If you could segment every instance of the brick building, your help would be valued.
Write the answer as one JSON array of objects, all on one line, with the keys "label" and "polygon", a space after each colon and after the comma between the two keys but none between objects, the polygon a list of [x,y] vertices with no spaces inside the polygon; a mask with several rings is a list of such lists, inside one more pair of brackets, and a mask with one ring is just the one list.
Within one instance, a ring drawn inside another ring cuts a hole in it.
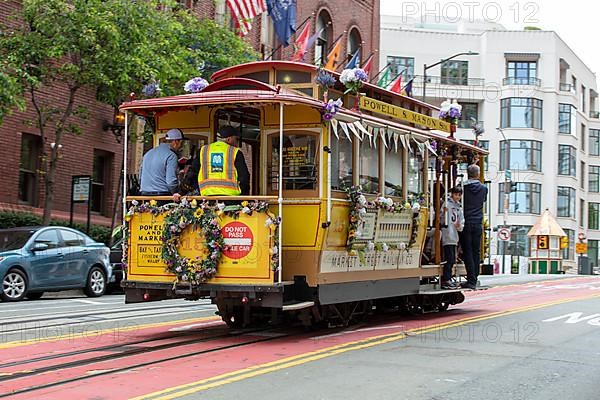
[{"label": "brick building", "polygon": [[[61,158],[58,165],[53,216],[59,218],[68,218],[71,177],[75,175],[91,175],[93,179],[92,206],[92,222],[109,226],[114,212],[122,162],[122,145],[110,131],[103,129],[104,124],[113,120],[114,114],[112,108],[95,101],[95,92],[91,89],[78,99],[84,99],[78,105],[84,106],[91,112],[89,120],[79,122],[83,132],[80,136],[65,135],[62,142]],[[35,114],[30,104],[25,112],[14,112],[0,126],[0,157],[3,161],[0,172],[0,210],[30,211],[38,214],[42,212],[44,190],[39,171],[41,161],[40,157],[44,148],[48,151],[54,135],[50,131],[46,143],[42,143],[38,130],[31,122],[35,120]],[[309,63],[315,63],[324,58],[338,36],[342,42],[342,55],[348,57],[360,47],[362,61],[379,48],[379,0],[298,0],[297,5],[297,23],[299,32],[307,19],[311,24],[311,35],[318,30],[321,34],[314,48],[310,49],[304,60]],[[245,38],[264,59],[290,59],[294,50],[292,45],[280,49],[268,15],[264,14],[255,18],[251,32]],[[233,28],[233,22],[224,0],[180,0],[181,5],[189,8],[201,18],[212,18],[226,26]],[[0,2],[0,22],[7,23],[18,6],[18,1]],[[63,102],[67,94],[60,90],[48,90],[45,101],[52,102]],[[86,218],[85,207],[77,206],[75,220],[82,221]],[[375,57],[373,70],[377,71],[379,57]],[[135,168],[136,160],[132,160],[131,167]]]}]

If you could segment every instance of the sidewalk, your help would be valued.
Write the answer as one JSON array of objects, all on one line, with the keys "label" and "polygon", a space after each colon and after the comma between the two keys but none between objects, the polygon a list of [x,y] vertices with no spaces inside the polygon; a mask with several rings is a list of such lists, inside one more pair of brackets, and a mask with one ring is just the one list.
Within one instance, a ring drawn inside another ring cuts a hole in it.
[{"label": "sidewalk", "polygon": [[[560,274],[526,274],[520,275],[517,274],[513,275],[479,275],[479,281],[482,286],[501,286],[543,281],[553,280],[568,279],[578,277],[591,277],[591,275]],[[600,276],[595,276],[596,278],[600,280]]]}]

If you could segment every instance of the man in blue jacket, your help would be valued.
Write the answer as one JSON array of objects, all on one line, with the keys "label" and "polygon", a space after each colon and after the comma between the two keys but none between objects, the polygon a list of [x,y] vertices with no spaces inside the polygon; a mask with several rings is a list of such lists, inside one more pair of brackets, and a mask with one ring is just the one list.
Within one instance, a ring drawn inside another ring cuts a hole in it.
[{"label": "man in blue jacket", "polygon": [[476,289],[477,282],[481,260],[481,245],[483,218],[483,205],[486,200],[488,192],[487,187],[480,182],[480,168],[476,165],[470,165],[467,169],[468,180],[464,182],[463,196],[464,198],[464,212],[465,224],[462,232],[460,241],[463,252],[463,259],[467,273],[467,282],[461,285],[463,288]]}]

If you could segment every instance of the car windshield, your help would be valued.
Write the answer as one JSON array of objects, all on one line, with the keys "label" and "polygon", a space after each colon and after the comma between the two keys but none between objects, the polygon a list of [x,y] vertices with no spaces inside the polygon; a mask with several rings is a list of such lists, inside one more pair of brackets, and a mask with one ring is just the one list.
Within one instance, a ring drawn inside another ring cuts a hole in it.
[{"label": "car windshield", "polygon": [[26,243],[35,231],[14,231],[0,232],[0,251],[16,250],[22,248]]}]

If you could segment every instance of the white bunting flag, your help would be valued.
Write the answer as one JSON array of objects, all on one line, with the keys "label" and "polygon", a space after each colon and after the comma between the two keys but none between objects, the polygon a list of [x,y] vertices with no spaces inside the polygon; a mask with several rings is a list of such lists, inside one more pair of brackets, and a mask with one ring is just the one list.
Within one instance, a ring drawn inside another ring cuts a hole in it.
[{"label": "white bunting flag", "polygon": [[387,143],[387,138],[386,140],[387,132],[385,131],[389,130],[387,128],[386,129],[381,131],[381,135],[380,135],[385,148],[387,149],[388,148]]},{"label": "white bunting flag", "polygon": [[351,137],[349,133],[348,127],[346,122],[340,121],[339,122],[339,123],[341,127],[349,141],[353,140],[351,138]]},{"label": "white bunting flag", "polygon": [[368,130],[359,122],[361,121],[355,121],[354,124],[358,129],[358,130],[362,132],[363,134],[368,136],[369,134]]},{"label": "white bunting flag", "polygon": [[338,130],[338,121],[335,119],[331,119],[330,121],[333,132],[337,139],[339,139]]},{"label": "white bunting flag", "polygon": [[394,132],[393,137],[395,149],[396,154],[398,151],[398,144],[399,134]]},{"label": "white bunting flag", "polygon": [[435,150],[434,152],[433,146],[432,148],[431,144],[429,140],[425,142],[425,145],[430,152],[431,153],[437,157],[437,154]]},{"label": "white bunting flag", "polygon": [[362,137],[360,136],[358,131],[354,123],[348,123],[347,125],[354,135],[354,136],[360,140],[362,140]]}]

